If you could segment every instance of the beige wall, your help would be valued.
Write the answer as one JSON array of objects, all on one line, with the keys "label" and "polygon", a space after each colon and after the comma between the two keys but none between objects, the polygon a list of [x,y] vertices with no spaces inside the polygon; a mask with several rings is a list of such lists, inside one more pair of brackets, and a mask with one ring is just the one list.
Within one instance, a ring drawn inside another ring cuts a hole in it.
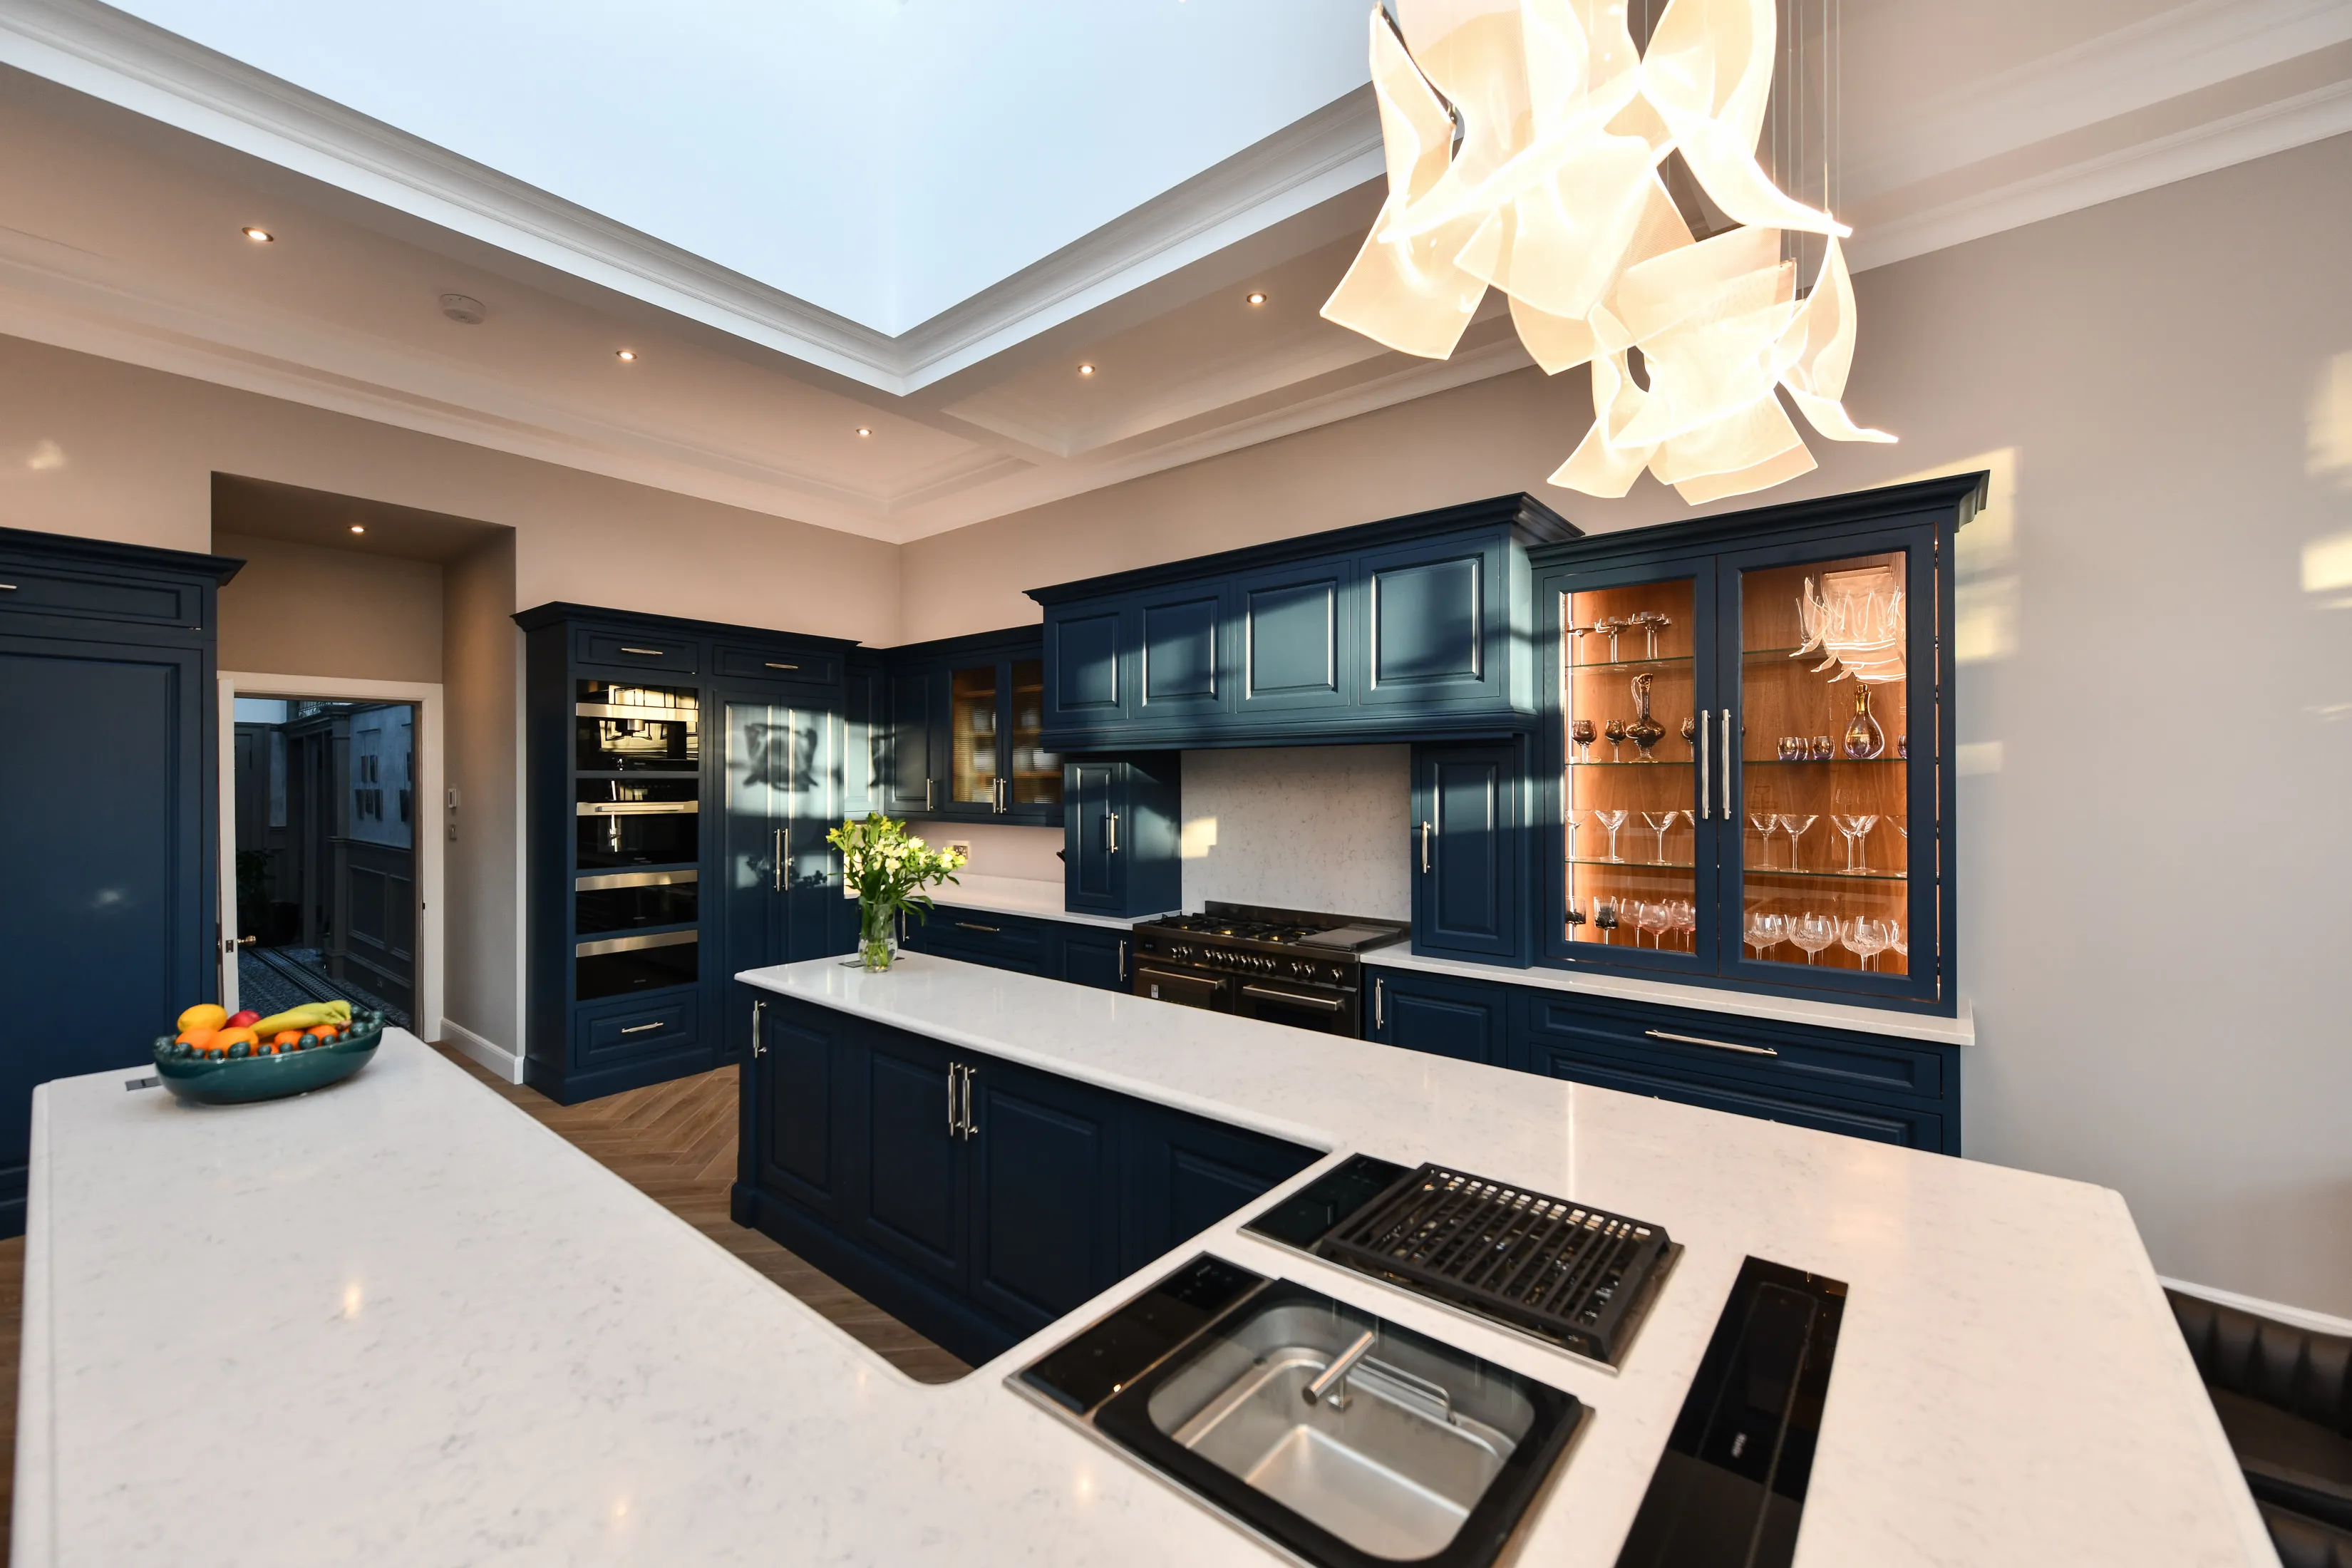
[{"label": "beige wall", "polygon": [[220,592],[219,668],[236,671],[435,683],[443,679],[443,570],[436,563],[310,546],[271,538],[219,533],[207,545],[215,553],[245,558],[246,565]]},{"label": "beige wall", "polygon": [[518,1058],[523,1043],[520,1011],[520,751],[521,634],[510,619],[515,577],[515,538],[499,535],[444,569],[445,607],[440,660],[444,671],[446,784],[457,800],[445,849],[445,1018]]},{"label": "beige wall", "polygon": [[217,471],[404,505],[516,529],[516,607],[564,600],[890,644],[898,639],[897,549],[872,541],[17,339],[0,337],[0,525],[203,552],[212,542],[211,476]]},{"label": "beige wall", "polygon": [[[1990,464],[1998,504],[1963,535],[1958,570],[1958,973],[1982,1041],[1964,1061],[1968,1153],[2120,1188],[2165,1274],[2345,1315],[2352,1310],[2352,1037],[2341,976],[2352,932],[2352,501],[2351,138],[2340,138],[1862,275],[1853,413],[1902,435],[1894,448],[1814,444],[1822,471],[1759,499],[1773,502]],[[1691,515],[1650,480],[1613,503],[1541,485],[1591,423],[1586,380],[1524,372],[907,547],[905,635],[916,639],[1035,617],[1023,587],[1526,488],[1593,532]]]}]

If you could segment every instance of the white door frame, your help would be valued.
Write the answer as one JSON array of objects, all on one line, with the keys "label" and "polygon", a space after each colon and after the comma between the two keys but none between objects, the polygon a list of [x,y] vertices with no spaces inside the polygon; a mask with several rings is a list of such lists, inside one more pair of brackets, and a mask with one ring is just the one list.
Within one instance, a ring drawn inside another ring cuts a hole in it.
[{"label": "white door frame", "polygon": [[446,801],[442,742],[444,693],[442,684],[223,671],[218,674],[220,889],[223,1005],[235,1009],[236,965],[226,961],[236,941],[236,854],[235,703],[236,697],[292,698],[411,703],[415,707],[413,821],[418,900],[414,1027],[426,1040],[441,1037],[444,975],[443,917]]}]

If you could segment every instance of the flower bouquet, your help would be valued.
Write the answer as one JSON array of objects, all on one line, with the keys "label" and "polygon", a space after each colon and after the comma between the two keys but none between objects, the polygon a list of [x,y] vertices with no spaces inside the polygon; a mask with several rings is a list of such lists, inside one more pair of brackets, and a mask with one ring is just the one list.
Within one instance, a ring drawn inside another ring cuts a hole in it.
[{"label": "flower bouquet", "polygon": [[860,958],[867,971],[888,970],[895,957],[897,923],[901,910],[910,909],[925,919],[934,901],[924,889],[938,883],[957,881],[953,873],[966,863],[964,856],[953,848],[933,849],[920,837],[908,836],[905,824],[878,815],[862,819],[848,819],[827,835],[827,842],[842,852],[847,884],[856,889],[860,908]]}]

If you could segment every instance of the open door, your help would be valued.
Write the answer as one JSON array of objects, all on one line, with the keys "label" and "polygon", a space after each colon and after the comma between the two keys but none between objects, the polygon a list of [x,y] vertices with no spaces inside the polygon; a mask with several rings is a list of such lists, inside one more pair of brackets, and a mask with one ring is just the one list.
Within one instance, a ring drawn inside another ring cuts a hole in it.
[{"label": "open door", "polygon": [[235,683],[229,676],[216,677],[219,734],[224,738],[218,759],[219,778],[217,820],[220,870],[216,879],[215,958],[220,1005],[231,1015],[240,1010],[236,953],[238,949],[236,867],[236,756],[232,738],[235,732]]}]

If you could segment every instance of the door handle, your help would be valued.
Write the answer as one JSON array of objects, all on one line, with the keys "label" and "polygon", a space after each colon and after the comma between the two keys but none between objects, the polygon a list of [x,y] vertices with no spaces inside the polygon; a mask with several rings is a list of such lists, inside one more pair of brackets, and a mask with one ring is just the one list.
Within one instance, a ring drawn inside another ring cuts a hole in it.
[{"label": "door handle", "polygon": [[1744,1054],[1776,1058],[1780,1053],[1769,1047],[1690,1036],[1649,1028],[1643,1032],[1647,1037],[1671,1042],[1691,1044]]},{"label": "door handle", "polygon": [[1129,981],[1128,952],[1129,942],[1128,939],[1119,939],[1118,942],[1118,978],[1123,985]]},{"label": "door handle", "polygon": [[1374,989],[1375,1009],[1374,1024],[1376,1030],[1384,1027],[1384,977],[1376,977]]},{"label": "door handle", "polygon": [[1118,828],[1119,814],[1114,812],[1107,814],[1107,832],[1108,836],[1107,853],[1115,854],[1119,851]]},{"label": "door handle", "polygon": [[1243,994],[1270,998],[1276,1000],[1333,1012],[1343,1010],[1345,1004],[1339,1000],[1312,996],[1249,984],[1242,986]]},{"label": "door handle", "polygon": [[1712,712],[1703,709],[1697,730],[1699,743],[1698,768],[1698,792],[1701,801],[1700,819],[1709,820],[1712,800],[1709,774],[1709,756],[1711,738]]},{"label": "door handle", "polygon": [[975,1136],[978,1131],[972,1113],[971,1085],[977,1069],[968,1064],[962,1068],[962,1136],[967,1141]]},{"label": "door handle", "polygon": [[222,943],[224,954],[233,953],[239,948],[252,946],[257,944],[257,935],[234,939],[225,939]]},{"label": "door handle", "polygon": [[764,999],[754,999],[751,1015],[751,1051],[755,1058],[764,1054],[764,1047],[761,1037],[761,1026],[764,1005]]},{"label": "door handle", "polygon": [[1425,818],[1419,826],[1420,844],[1420,868],[1423,873],[1427,873],[1431,870],[1430,840],[1433,824]]},{"label": "door handle", "polygon": [[1733,760],[1737,753],[1733,751],[1732,711],[1727,706],[1721,713],[1722,748],[1726,752],[1725,761],[1719,770],[1723,786],[1722,804],[1723,819],[1728,823],[1736,820],[1733,795]]},{"label": "door handle", "polygon": [[773,890],[781,893],[783,889],[783,869],[787,848],[787,830],[780,827],[773,830]]},{"label": "door handle", "polygon": [[924,782],[925,800],[925,811],[935,810],[934,796],[936,780],[927,777]]},{"label": "door handle", "polygon": [[953,1138],[960,1134],[957,1087],[961,1068],[960,1064],[950,1062],[947,1078],[947,1130],[949,1137]]}]

